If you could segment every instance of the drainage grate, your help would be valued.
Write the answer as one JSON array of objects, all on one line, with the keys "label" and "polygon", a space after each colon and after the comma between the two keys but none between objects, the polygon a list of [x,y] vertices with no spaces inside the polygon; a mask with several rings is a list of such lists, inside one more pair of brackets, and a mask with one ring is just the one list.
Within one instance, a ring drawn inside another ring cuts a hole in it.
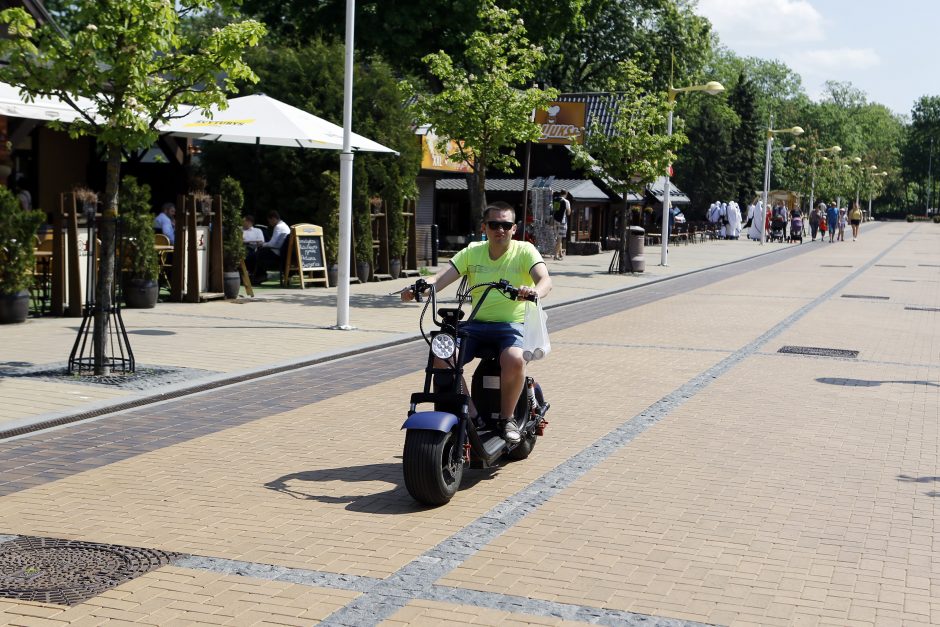
[{"label": "drainage grate", "polygon": [[178,555],[150,549],[40,537],[21,536],[0,546],[0,598],[66,605],[75,605],[168,563]]},{"label": "drainage grate", "polygon": [[889,300],[890,297],[886,296],[870,295],[848,294],[844,294],[840,296],[843,298],[865,299],[882,300]]},{"label": "drainage grate", "polygon": [[892,279],[892,281],[897,282],[902,282],[913,283],[918,281],[911,279]]},{"label": "drainage grate", "polygon": [[925,267],[940,268],[940,264],[918,264],[919,267]]},{"label": "drainage grate", "polygon": [[874,268],[875,267],[896,268],[904,268],[907,266],[903,265],[879,264],[875,264]]},{"label": "drainage grate", "polygon": [[830,268],[851,268],[854,266],[850,265],[833,265],[823,264],[819,267]]},{"label": "drainage grate", "polygon": [[860,352],[856,350],[836,349],[832,348],[793,346],[788,345],[779,349],[778,353],[818,356],[848,358],[856,358]]},{"label": "drainage grate", "polygon": [[940,312],[940,308],[930,307],[906,306],[905,310],[917,311]]}]

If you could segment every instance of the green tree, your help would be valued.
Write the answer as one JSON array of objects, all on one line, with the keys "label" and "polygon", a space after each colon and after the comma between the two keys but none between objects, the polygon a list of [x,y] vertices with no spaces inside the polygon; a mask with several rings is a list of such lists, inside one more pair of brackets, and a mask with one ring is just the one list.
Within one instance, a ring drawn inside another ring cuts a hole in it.
[{"label": "green tree", "polygon": [[759,117],[757,102],[757,90],[754,83],[741,72],[735,85],[731,88],[728,100],[730,106],[737,115],[738,123],[732,135],[732,152],[729,162],[729,169],[733,183],[733,196],[742,207],[747,206],[753,198],[755,191],[762,188],[762,165],[765,129]]},{"label": "green tree", "polygon": [[652,90],[668,90],[671,76],[679,84],[698,76],[709,55],[710,39],[710,25],[706,19],[696,15],[688,3],[669,0],[587,0],[581,10],[582,19],[570,22],[557,32],[551,44],[544,44],[548,57],[538,75],[540,81],[564,91],[599,91],[605,89],[609,79],[616,79],[619,62],[632,60],[652,77],[650,83]]},{"label": "green tree", "polygon": [[608,96],[606,106],[614,121],[612,134],[603,133],[596,121],[586,135],[584,145],[572,145],[576,165],[586,170],[600,171],[615,190],[624,197],[630,192],[639,192],[658,177],[664,175],[670,163],[674,161],[676,151],[687,139],[681,131],[666,135],[666,122],[670,106],[666,92],[649,91],[650,76],[630,61],[621,63],[619,75],[611,85],[622,88]]},{"label": "green tree", "polygon": [[[51,96],[64,100],[82,114],[80,119],[67,127],[71,136],[92,135],[105,147],[107,165],[104,210],[104,218],[98,232],[102,245],[99,277],[95,288],[96,306],[93,330],[94,374],[106,374],[107,327],[114,276],[115,235],[114,220],[119,215],[119,177],[123,151],[150,147],[157,137],[156,125],[174,115],[174,106],[183,102],[202,108],[225,103],[225,92],[232,89],[236,80],[250,80],[255,77],[242,58],[244,48],[256,45],[266,30],[260,23],[248,20],[229,24],[197,39],[184,36],[181,22],[192,9],[208,10],[218,6],[210,0],[79,0],[62,9],[72,30],[63,32],[49,24],[39,27],[27,12],[17,7],[0,12],[0,21],[8,26],[9,39],[0,39],[0,52],[9,62],[0,68],[0,79],[20,88],[28,97]],[[78,102],[78,97],[90,98],[95,110],[86,112]]]},{"label": "green tree", "polygon": [[733,160],[737,150],[733,142],[734,132],[738,126],[738,117],[723,97],[696,97],[685,97],[682,102],[687,121],[685,131],[689,143],[682,150],[675,168],[675,181],[677,186],[690,197],[691,208],[703,211],[712,202],[718,200],[726,201],[735,197],[737,179],[733,167]]},{"label": "green tree", "polygon": [[[422,58],[442,50],[456,60],[462,59],[465,43],[472,34],[483,26],[478,13],[479,3],[475,0],[437,0],[431,3],[424,0],[358,0],[356,4],[356,48],[367,56],[378,54],[401,73],[424,76],[428,69]],[[242,7],[245,12],[263,21],[285,41],[304,42],[319,38],[330,39],[343,36],[346,0],[283,0],[277,3],[266,0],[245,0]],[[580,13],[584,0],[560,0],[553,2],[530,0],[501,0],[500,7],[516,10],[526,23],[530,39],[539,45],[546,46],[557,40],[559,33],[581,21]]]},{"label": "green tree", "polygon": [[[917,184],[917,201],[926,208],[927,196],[928,167],[933,169],[929,173],[933,183],[937,178],[938,164],[940,164],[940,96],[923,96],[914,104],[911,114],[911,123],[907,131],[903,147],[902,163],[904,176],[909,182]],[[932,204],[936,205],[937,193],[931,193]]]},{"label": "green tree", "polygon": [[540,136],[540,128],[529,118],[535,108],[544,109],[556,91],[525,87],[533,77],[537,66],[545,58],[540,49],[529,42],[524,25],[517,11],[500,9],[488,0],[482,3],[479,15],[484,28],[470,35],[461,62],[442,51],[425,57],[431,73],[441,82],[442,90],[434,95],[418,95],[414,110],[419,123],[431,124],[440,139],[439,149],[446,153],[448,137],[459,141],[457,150],[449,156],[452,161],[466,163],[471,169],[468,182],[472,210],[478,222],[486,205],[485,188],[486,173],[490,167],[506,171],[519,164],[511,149],[521,142],[536,141]]}]

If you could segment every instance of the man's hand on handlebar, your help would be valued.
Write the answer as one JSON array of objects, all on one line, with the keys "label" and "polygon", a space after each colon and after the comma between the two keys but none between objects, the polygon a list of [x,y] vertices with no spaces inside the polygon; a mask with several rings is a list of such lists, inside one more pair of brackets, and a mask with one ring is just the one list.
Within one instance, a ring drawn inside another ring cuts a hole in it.
[{"label": "man's hand on handlebar", "polygon": [[526,286],[520,286],[517,291],[516,300],[524,301],[525,300],[529,300],[533,302],[538,302],[538,294],[534,287]]},{"label": "man's hand on handlebar", "polygon": [[403,289],[400,293],[401,302],[410,302],[413,300],[421,301],[421,294],[431,287],[431,284],[422,279],[418,279],[415,284]]}]

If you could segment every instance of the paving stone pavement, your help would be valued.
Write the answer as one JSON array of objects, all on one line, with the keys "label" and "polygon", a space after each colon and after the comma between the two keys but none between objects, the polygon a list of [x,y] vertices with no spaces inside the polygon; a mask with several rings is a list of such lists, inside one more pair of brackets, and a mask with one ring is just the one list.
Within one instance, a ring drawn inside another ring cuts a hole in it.
[{"label": "paving stone pavement", "polygon": [[[940,228],[889,222],[864,229],[860,241],[772,248],[772,254],[614,294],[633,278],[604,276],[591,284],[589,266],[558,265],[559,300],[573,301],[551,312],[553,354],[532,367],[552,404],[549,430],[528,460],[466,474],[462,491],[446,507],[427,509],[413,504],[401,481],[399,428],[424,360],[420,345],[406,343],[111,414],[92,420],[0,442],[0,539],[36,535],[155,548],[189,556],[72,607],[0,600],[0,623],[19,624],[440,624],[733,624],[911,625],[940,623],[940,551],[933,540],[938,511],[940,394],[940,304]],[[406,336],[415,308],[375,306],[358,335],[315,329],[344,339],[340,352]],[[285,339],[312,331],[288,312],[303,304],[274,302]],[[786,345],[859,350],[857,359],[778,353]],[[700,255],[694,270],[720,262],[714,243],[682,248],[671,256]],[[222,372],[207,355],[193,361],[160,358],[153,363]],[[8,362],[42,364],[18,340]],[[242,356],[227,372],[273,363]],[[187,324],[217,324],[205,314],[180,312]],[[260,329],[239,320],[238,336]],[[70,405],[73,412],[89,408],[85,401]]]}]

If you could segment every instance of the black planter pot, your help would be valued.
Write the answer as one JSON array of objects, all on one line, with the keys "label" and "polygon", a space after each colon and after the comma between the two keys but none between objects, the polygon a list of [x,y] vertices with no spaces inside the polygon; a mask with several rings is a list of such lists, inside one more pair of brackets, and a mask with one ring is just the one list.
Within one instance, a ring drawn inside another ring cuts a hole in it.
[{"label": "black planter pot", "polygon": [[239,272],[223,272],[223,287],[224,297],[227,299],[237,299],[239,295],[241,283],[241,277]]},{"label": "black planter pot", "polygon": [[338,264],[330,264],[327,269],[327,275],[328,281],[330,286],[338,286],[338,273],[339,271]]},{"label": "black planter pot", "polygon": [[156,280],[136,279],[128,279],[124,285],[124,296],[125,306],[129,308],[154,308],[157,302],[159,290],[159,285]]},{"label": "black planter pot", "polygon": [[400,276],[402,268],[402,263],[401,259],[396,258],[392,258],[389,263],[389,273],[393,279],[397,279]]},{"label": "black planter pot", "polygon": [[0,324],[17,323],[24,322],[28,316],[29,308],[29,293],[26,289],[16,293],[8,294],[0,294]]},{"label": "black planter pot", "polygon": [[369,262],[365,261],[356,261],[356,270],[357,276],[362,283],[367,283],[371,275],[371,270]]}]

